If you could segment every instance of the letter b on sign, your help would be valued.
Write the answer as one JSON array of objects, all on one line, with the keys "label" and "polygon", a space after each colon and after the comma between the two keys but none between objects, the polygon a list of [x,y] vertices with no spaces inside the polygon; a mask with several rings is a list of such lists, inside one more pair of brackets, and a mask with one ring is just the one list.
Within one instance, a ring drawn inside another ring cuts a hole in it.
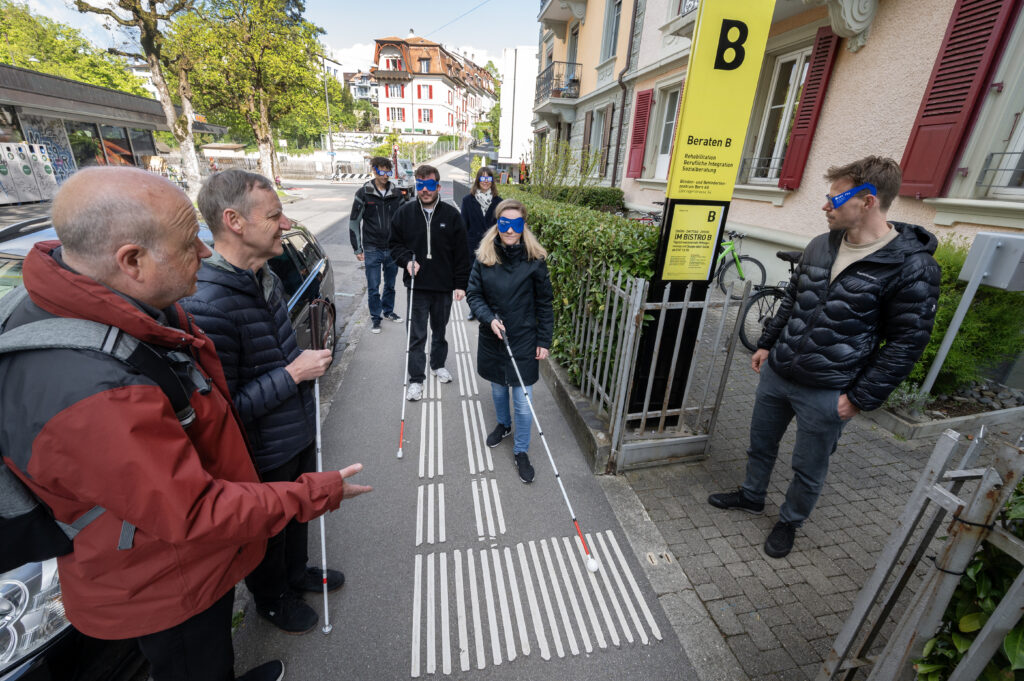
[{"label": "letter b on sign", "polygon": [[[723,19],[719,40],[716,52],[714,70],[734,70],[743,64],[745,56],[744,44],[748,36],[748,27],[743,21]],[[734,27],[738,34],[735,40],[730,39],[729,34]],[[726,60],[726,54],[731,48],[732,52],[731,59]]]},{"label": "letter b on sign", "polygon": [[709,222],[713,222],[715,221],[717,216],[716,211],[712,210],[708,210],[708,216],[707,221]]}]

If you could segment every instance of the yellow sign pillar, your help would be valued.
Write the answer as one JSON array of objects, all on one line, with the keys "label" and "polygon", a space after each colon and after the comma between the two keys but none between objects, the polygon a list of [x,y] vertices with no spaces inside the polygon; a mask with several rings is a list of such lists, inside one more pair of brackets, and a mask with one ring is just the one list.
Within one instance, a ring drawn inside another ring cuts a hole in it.
[{"label": "yellow sign pillar", "polygon": [[775,0],[700,0],[690,58],[680,106],[681,112],[672,155],[667,188],[667,209],[657,270],[663,281],[705,281],[710,278],[715,253],[734,188],[774,8]]}]

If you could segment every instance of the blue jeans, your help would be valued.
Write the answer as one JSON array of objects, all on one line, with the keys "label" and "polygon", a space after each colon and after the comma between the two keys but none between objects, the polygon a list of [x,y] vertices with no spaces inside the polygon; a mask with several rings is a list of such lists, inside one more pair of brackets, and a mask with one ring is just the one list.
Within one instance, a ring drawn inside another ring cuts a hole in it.
[{"label": "blue jeans", "polygon": [[813,510],[825,482],[830,457],[835,450],[846,421],[839,418],[837,407],[841,391],[837,389],[818,389],[790,382],[774,374],[767,361],[762,364],[751,423],[746,476],[742,489],[745,496],[754,502],[763,502],[778,453],[780,441],[794,415],[797,420],[796,442],[792,456],[793,478],[787,490],[786,499],[780,510],[780,520],[800,527]]},{"label": "blue jeans", "polygon": [[[527,396],[532,400],[532,386],[527,386],[525,391],[519,386],[511,387],[515,412],[514,453],[527,453],[530,442],[532,418]],[[491,383],[492,395],[498,422],[507,427],[512,424],[509,401],[509,387],[495,383]]]},{"label": "blue jeans", "polygon": [[[382,314],[389,314],[394,311],[395,291],[395,282],[397,274],[397,266],[391,258],[388,250],[366,249],[364,253],[364,260],[367,283],[369,312],[373,321],[378,322],[382,320]],[[384,296],[381,296],[380,287],[383,269]]]}]

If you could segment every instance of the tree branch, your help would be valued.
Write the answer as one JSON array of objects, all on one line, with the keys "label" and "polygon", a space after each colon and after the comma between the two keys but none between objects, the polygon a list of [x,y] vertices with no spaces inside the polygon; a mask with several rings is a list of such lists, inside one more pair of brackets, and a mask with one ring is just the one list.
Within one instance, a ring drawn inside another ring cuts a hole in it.
[{"label": "tree branch", "polygon": [[108,47],[106,51],[111,54],[125,57],[131,59],[136,59],[140,61],[146,61],[146,57],[142,54],[123,51],[112,47]]},{"label": "tree branch", "polygon": [[74,0],[74,4],[78,12],[87,13],[94,13],[110,17],[123,27],[136,27],[137,25],[134,21],[126,20],[122,18],[111,9],[97,7],[81,0]]}]

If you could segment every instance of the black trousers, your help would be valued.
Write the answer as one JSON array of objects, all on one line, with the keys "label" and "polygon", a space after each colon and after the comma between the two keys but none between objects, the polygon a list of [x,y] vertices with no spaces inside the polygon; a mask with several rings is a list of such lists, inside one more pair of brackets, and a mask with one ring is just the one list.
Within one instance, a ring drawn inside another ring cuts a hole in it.
[{"label": "black trousers", "polygon": [[445,333],[451,312],[452,298],[452,291],[426,291],[414,290],[412,309],[407,316],[411,326],[408,369],[410,383],[423,383],[426,377],[425,366],[425,347],[428,319],[432,336],[430,352],[430,369],[438,369],[444,367],[447,359],[448,347]]},{"label": "black trousers", "polygon": [[[308,562],[308,552],[307,547],[308,525],[293,520],[279,533],[268,540],[266,553],[262,561],[245,579],[246,585],[252,594],[257,605],[268,606],[279,599],[289,588],[289,584],[301,582]],[[260,474],[263,482],[292,482],[301,474],[315,470],[315,442],[302,450],[294,457],[283,465]]]},{"label": "black trousers", "polygon": [[176,626],[166,630],[138,638],[139,647],[151,666],[151,676],[154,681],[234,681],[234,658],[231,633],[231,622],[234,592],[233,588],[210,607]]}]

